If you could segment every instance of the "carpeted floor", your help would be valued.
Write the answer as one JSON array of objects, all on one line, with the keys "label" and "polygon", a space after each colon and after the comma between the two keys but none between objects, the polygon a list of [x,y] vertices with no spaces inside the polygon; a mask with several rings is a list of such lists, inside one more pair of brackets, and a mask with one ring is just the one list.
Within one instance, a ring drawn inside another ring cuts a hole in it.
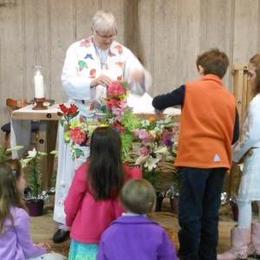
[{"label": "carpeted floor", "polygon": [[[69,247],[69,241],[65,242],[61,244],[54,244],[51,239],[54,232],[56,228],[55,224],[52,219],[52,209],[48,208],[44,215],[40,217],[32,217],[32,234],[34,242],[48,241],[51,245],[53,251],[58,252],[64,255],[67,255]],[[223,206],[220,211],[219,236],[219,241],[218,252],[222,252],[228,249],[230,245],[230,232],[231,228],[236,224],[232,219],[232,214],[230,206]],[[151,214],[151,218],[152,218],[159,223],[164,227],[175,244],[178,248],[178,241],[177,237],[178,227],[178,223],[176,214],[169,212],[162,211],[164,212],[155,212]],[[169,209],[167,206],[162,209],[165,210]]]}]

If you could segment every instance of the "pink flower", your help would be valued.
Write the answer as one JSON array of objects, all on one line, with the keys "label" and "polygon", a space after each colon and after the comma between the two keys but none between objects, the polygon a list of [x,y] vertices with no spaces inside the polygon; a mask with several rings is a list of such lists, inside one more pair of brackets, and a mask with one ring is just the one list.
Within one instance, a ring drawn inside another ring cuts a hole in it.
[{"label": "pink flower", "polygon": [[87,136],[85,132],[81,129],[79,128],[81,127],[77,127],[72,129],[71,130],[70,135],[73,142],[79,145],[80,145],[86,142],[87,140]]},{"label": "pink flower", "polygon": [[118,121],[121,121],[124,114],[124,109],[118,108],[113,107],[112,110],[112,114],[116,117],[114,118]]},{"label": "pink flower", "polygon": [[145,156],[149,155],[150,151],[149,150],[146,146],[142,146],[144,147],[141,147],[139,151],[140,153],[140,155]]},{"label": "pink flower", "polygon": [[148,140],[149,138],[149,133],[144,129],[139,129],[138,131],[137,129],[137,134],[138,138],[140,138],[142,140]]},{"label": "pink flower", "polygon": [[109,97],[118,97],[126,94],[126,90],[122,84],[117,81],[112,82],[108,87],[108,91],[107,92]]}]

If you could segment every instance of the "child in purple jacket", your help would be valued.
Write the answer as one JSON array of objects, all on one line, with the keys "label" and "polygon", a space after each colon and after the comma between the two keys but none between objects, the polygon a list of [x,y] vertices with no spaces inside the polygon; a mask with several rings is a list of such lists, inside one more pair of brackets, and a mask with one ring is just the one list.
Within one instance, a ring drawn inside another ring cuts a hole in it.
[{"label": "child in purple jacket", "polygon": [[127,212],[117,219],[111,225],[102,235],[98,256],[97,260],[140,260],[138,259],[147,260],[174,260],[178,259],[176,255],[176,250],[165,231],[160,225],[150,220],[146,214],[152,210],[155,199],[155,192],[153,187],[150,183],[143,179],[139,180],[132,180],[125,184],[121,193],[121,200]]},{"label": "child in purple jacket", "polygon": [[11,164],[7,162],[0,162],[0,260],[36,260],[40,259],[45,260],[59,260],[66,259],[62,256],[54,253],[47,253],[49,248],[47,244],[41,243],[37,245],[34,244],[31,238],[30,229],[30,218],[25,209],[25,206],[22,197],[26,184],[25,179],[21,171],[19,162],[17,160]]}]

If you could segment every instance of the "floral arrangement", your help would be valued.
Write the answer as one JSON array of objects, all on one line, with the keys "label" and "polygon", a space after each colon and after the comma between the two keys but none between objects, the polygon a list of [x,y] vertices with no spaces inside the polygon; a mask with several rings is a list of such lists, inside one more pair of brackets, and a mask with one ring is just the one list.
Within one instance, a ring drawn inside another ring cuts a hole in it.
[{"label": "floral arrangement", "polygon": [[79,113],[78,107],[74,104],[69,104],[69,106],[68,106],[64,104],[60,104],[59,106],[62,113],[63,113],[63,117],[60,121],[60,122],[64,129],[64,138],[65,142],[71,145],[72,155],[74,159],[84,155],[82,151],[78,146],[85,144],[87,144],[88,140],[89,132],[88,124],[83,120],[77,117]]},{"label": "floral arrangement", "polygon": [[75,104],[66,105],[61,103],[60,108],[64,116],[61,122],[65,132],[64,136],[65,142],[69,143],[72,149],[72,155],[74,159],[84,155],[81,146],[89,143],[91,134],[96,127],[109,125],[116,129],[120,132],[122,143],[122,157],[123,161],[133,165],[139,165],[143,167],[148,179],[152,176],[164,171],[175,172],[173,164],[175,159],[176,153],[177,140],[179,125],[169,116],[161,117],[158,121],[158,116],[154,115],[147,116],[134,114],[131,109],[127,105],[127,101],[128,89],[127,85],[119,82],[114,82],[107,88],[107,97],[104,101],[104,105],[101,109],[103,113],[102,117],[97,115],[94,119],[88,120],[78,116],[79,112]]},{"label": "floral arrangement", "polygon": [[160,161],[164,161],[173,162],[176,156],[177,137],[178,133],[178,125],[172,121],[172,117],[166,116],[164,119],[158,120],[154,117],[149,118],[141,121],[141,125],[139,129],[134,130],[134,143],[132,153],[136,159],[134,164],[143,164],[145,169],[146,168],[149,172],[157,168]]}]

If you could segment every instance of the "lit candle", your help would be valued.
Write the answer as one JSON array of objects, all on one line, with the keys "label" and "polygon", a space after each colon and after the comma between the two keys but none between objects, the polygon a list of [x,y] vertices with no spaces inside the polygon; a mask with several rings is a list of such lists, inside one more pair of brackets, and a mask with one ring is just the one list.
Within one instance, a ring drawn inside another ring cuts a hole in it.
[{"label": "lit candle", "polygon": [[44,87],[43,76],[40,71],[39,69],[38,69],[35,74],[34,77],[34,82],[35,94],[35,98],[44,98]]}]

